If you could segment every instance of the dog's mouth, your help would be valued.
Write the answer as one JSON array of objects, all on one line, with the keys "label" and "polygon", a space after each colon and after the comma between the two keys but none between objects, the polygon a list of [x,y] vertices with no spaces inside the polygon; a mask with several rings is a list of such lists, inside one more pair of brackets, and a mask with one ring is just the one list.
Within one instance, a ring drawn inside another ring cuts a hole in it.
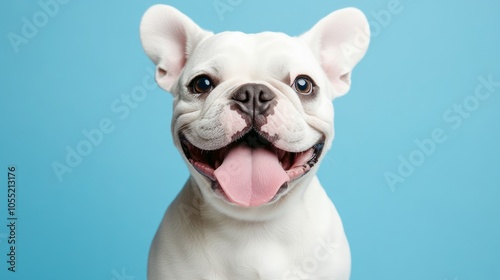
[{"label": "dog's mouth", "polygon": [[256,207],[274,201],[287,192],[288,188],[288,183],[299,178],[308,172],[317,162],[321,154],[324,144],[324,140],[301,152],[288,152],[275,147],[271,142],[252,129],[242,137],[226,146],[216,150],[203,150],[191,144],[183,134],[179,135],[182,148],[187,159],[197,171],[212,181],[212,190],[229,201],[243,207]]}]

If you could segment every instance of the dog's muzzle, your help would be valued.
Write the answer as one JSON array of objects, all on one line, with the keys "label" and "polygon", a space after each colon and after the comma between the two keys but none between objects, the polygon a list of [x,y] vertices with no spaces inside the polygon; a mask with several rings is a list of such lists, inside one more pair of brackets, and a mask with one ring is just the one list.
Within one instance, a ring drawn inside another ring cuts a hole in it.
[{"label": "dog's muzzle", "polygon": [[317,162],[324,145],[324,139],[303,152],[291,152],[279,149],[272,142],[277,140],[278,136],[271,136],[261,131],[261,127],[267,123],[268,116],[273,114],[277,101],[275,93],[268,87],[262,84],[245,84],[236,89],[231,96],[232,103],[229,107],[239,114],[247,124],[246,128],[232,135],[233,141],[227,145],[218,149],[210,151],[199,149],[188,140],[189,135],[179,134],[179,138],[186,158],[197,171],[212,181],[212,189],[230,202],[245,207],[259,206],[270,202],[284,194],[288,188],[288,183],[299,178],[308,172]]},{"label": "dog's muzzle", "polygon": [[179,135],[184,153],[191,165],[201,174],[212,181],[212,190],[230,202],[245,207],[253,207],[272,202],[288,192],[288,183],[301,177],[305,174],[317,163],[323,149],[324,141],[319,142],[307,150],[300,152],[289,152],[278,148],[254,129],[252,129],[241,137],[228,145],[219,149],[210,151],[200,149],[189,142],[183,134]]}]

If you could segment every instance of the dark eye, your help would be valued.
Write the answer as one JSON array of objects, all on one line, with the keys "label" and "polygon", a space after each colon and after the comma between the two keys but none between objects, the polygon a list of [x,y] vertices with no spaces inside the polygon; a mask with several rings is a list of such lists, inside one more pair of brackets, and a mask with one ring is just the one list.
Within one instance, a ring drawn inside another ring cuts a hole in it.
[{"label": "dark eye", "polygon": [[208,93],[212,91],[214,87],[214,84],[212,80],[206,75],[201,75],[196,77],[190,82],[189,87],[189,88],[192,93],[199,94]]},{"label": "dark eye", "polygon": [[312,80],[307,76],[298,76],[295,80],[292,85],[292,87],[296,92],[304,95],[308,95],[312,93],[313,92],[314,84]]}]

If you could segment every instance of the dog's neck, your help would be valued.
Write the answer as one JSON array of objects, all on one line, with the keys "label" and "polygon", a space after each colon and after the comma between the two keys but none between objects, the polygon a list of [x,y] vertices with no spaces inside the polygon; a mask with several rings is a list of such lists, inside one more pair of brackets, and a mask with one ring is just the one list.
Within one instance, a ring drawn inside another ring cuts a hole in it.
[{"label": "dog's neck", "polygon": [[179,196],[177,197],[176,202],[181,217],[188,218],[190,223],[197,227],[226,227],[231,226],[245,228],[250,228],[255,227],[261,229],[266,226],[273,227],[274,225],[282,227],[284,223],[288,223],[292,226],[297,219],[297,215],[301,215],[309,208],[316,203],[311,199],[316,192],[324,192],[318,182],[316,175],[312,175],[302,181],[299,188],[292,189],[286,196],[281,198],[277,203],[257,208],[245,208],[229,205],[222,205],[223,201],[209,201],[219,199],[214,197],[204,197],[204,195],[194,178],[190,177]]}]

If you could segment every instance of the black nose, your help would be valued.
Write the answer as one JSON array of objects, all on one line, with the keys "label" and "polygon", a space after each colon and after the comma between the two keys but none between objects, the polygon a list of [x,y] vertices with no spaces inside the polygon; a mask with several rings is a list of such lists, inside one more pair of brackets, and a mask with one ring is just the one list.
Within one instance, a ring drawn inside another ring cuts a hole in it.
[{"label": "black nose", "polygon": [[251,116],[265,115],[269,110],[272,106],[272,101],[275,97],[275,93],[266,86],[261,84],[246,84],[239,87],[233,94],[232,99],[235,100],[240,110]]}]

